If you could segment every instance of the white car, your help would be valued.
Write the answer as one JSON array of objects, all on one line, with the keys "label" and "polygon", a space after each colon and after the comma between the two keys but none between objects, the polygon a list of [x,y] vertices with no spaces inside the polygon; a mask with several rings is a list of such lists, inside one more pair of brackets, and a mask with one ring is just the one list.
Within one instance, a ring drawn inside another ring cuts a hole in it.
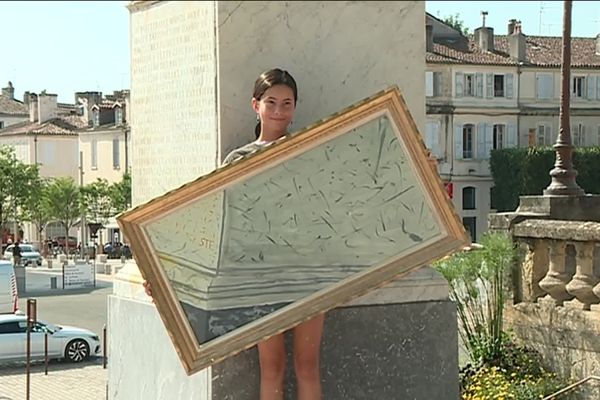
[{"label": "white car", "polygon": [[[41,255],[32,244],[24,243],[18,245],[21,249],[21,262],[24,266],[36,264],[40,267],[42,264],[42,257]],[[13,252],[14,244],[10,244],[6,249],[4,253],[4,258],[12,261],[13,256]]]},{"label": "white car", "polygon": [[[98,336],[90,330],[74,327],[49,324],[38,320],[31,332],[31,348],[30,353],[32,359],[44,359],[44,351],[45,333],[48,332],[48,359],[65,359],[72,362],[81,362],[93,355],[98,355],[100,351],[100,342]],[[6,314],[0,314],[0,361],[9,361],[26,360],[27,338],[27,319],[26,315]]]}]

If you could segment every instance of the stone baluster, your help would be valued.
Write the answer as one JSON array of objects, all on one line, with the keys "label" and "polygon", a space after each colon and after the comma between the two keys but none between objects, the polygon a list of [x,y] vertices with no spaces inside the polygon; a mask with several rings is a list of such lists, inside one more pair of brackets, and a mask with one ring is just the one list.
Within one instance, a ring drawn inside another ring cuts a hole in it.
[{"label": "stone baluster", "polygon": [[545,297],[545,300],[553,301],[555,305],[563,305],[564,301],[573,298],[573,296],[567,292],[565,288],[570,279],[566,272],[565,256],[566,242],[562,240],[551,240],[550,243],[549,270],[545,277],[540,281],[539,286],[549,295]]},{"label": "stone baluster", "polygon": [[515,296],[517,301],[536,302],[538,298],[542,297],[547,293],[539,287],[540,281],[544,278],[548,271],[548,249],[549,245],[547,239],[540,239],[530,238],[522,242],[525,248],[525,256],[521,266],[521,275],[519,292],[519,296]]},{"label": "stone baluster", "polygon": [[593,269],[593,257],[595,242],[575,242],[576,256],[576,272],[571,281],[566,286],[566,291],[577,298],[573,302],[577,305],[581,306],[586,310],[590,310],[590,305],[600,302],[600,298],[595,295],[593,291],[594,286],[598,283],[599,279],[594,276]]}]

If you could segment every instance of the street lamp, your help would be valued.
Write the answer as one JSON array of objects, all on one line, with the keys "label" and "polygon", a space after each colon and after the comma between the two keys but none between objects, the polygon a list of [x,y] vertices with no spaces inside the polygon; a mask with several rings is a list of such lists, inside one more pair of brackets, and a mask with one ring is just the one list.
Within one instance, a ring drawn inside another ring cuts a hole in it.
[{"label": "street lamp", "polygon": [[580,188],[576,182],[577,171],[573,168],[572,155],[574,147],[572,144],[570,128],[570,75],[571,53],[571,23],[572,1],[564,1],[563,26],[562,49],[561,86],[561,98],[559,118],[559,133],[556,144],[553,146],[556,152],[556,160],[553,169],[549,172],[552,179],[550,184],[543,192],[544,195],[556,195],[581,196],[585,194],[584,190]]}]

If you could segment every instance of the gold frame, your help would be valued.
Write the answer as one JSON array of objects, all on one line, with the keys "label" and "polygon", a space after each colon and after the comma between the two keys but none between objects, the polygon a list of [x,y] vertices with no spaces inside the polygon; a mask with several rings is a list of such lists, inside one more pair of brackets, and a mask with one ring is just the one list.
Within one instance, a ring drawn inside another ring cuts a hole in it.
[{"label": "gold frame", "polygon": [[[443,186],[441,179],[430,163],[428,152],[398,88],[392,87],[335,114],[242,159],[212,172],[124,213],[117,218],[118,224],[130,242],[134,258],[144,279],[151,284],[155,304],[188,375],[192,374],[246,349],[271,336],[287,330],[302,322],[347,302],[457,250],[469,243],[467,235]],[[376,265],[310,295],[272,313],[203,344],[198,342],[187,318],[155,254],[147,234],[144,229],[144,225],[166,213],[170,213],[188,203],[267,169],[273,165],[300,154],[348,131],[382,112],[387,113],[409,158],[412,162],[414,172],[422,184],[424,196],[429,200],[442,232],[438,240],[407,254],[396,255],[381,265]]]}]

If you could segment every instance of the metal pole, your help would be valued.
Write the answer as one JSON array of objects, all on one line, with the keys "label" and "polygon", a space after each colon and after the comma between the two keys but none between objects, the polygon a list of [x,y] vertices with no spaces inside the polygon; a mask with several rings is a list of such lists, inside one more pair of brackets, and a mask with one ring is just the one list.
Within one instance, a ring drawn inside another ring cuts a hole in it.
[{"label": "metal pole", "polygon": [[49,333],[45,332],[44,344],[45,362],[45,375],[48,375],[48,334]]},{"label": "metal pole", "polygon": [[556,159],[554,167],[549,173],[552,179],[550,184],[543,192],[544,195],[571,195],[580,196],[586,194],[576,183],[577,171],[573,168],[572,159],[573,148],[570,129],[570,75],[571,53],[571,23],[572,1],[564,1],[563,24],[562,53],[561,82],[561,93],[559,134],[555,145],[553,146],[556,152]]},{"label": "metal pole", "polygon": [[30,372],[31,350],[31,331],[32,327],[36,322],[36,299],[27,299],[27,330],[26,363],[26,400],[30,400]]},{"label": "metal pole", "polygon": [[[64,291],[65,285],[65,262],[63,262],[62,265],[62,288]],[[67,260],[66,262],[68,262]]]},{"label": "metal pole", "polygon": [[[81,219],[80,223],[81,229],[80,258],[84,259],[86,239],[87,240],[85,211],[81,214]],[[79,167],[80,171],[80,187],[84,187],[83,180],[84,173],[83,160],[83,151],[80,151],[80,163]]]},{"label": "metal pole", "polygon": [[103,369],[106,369],[107,363],[107,329],[106,324],[104,324],[103,329]]}]

